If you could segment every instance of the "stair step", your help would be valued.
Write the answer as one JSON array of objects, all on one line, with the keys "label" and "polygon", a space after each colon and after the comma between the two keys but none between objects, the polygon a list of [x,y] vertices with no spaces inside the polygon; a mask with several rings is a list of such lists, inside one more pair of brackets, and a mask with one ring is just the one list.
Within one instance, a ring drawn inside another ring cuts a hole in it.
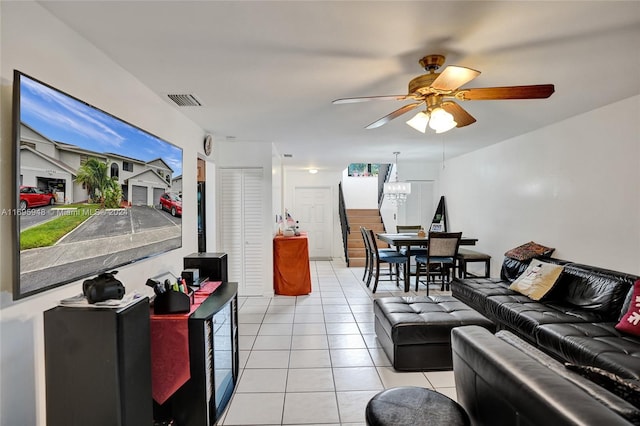
[{"label": "stair step", "polygon": [[364,258],[351,258],[350,256],[349,261],[349,267],[364,267],[366,262],[366,259]]},{"label": "stair step", "polygon": [[379,210],[375,209],[347,209],[347,213],[348,217],[353,216],[379,216]]},{"label": "stair step", "polygon": [[[375,233],[385,232],[384,224],[381,217],[378,209],[347,209],[347,217],[349,221],[351,232],[347,238],[347,247],[350,267],[365,267],[366,257],[363,238],[360,232],[360,227],[364,227],[371,230]],[[377,241],[378,248],[389,248],[388,244],[381,241]]]},{"label": "stair step", "polygon": [[368,217],[361,216],[356,218],[350,217],[349,220],[349,224],[352,228],[354,227],[358,228],[359,226],[363,226],[367,228],[376,225],[383,225],[382,218]]},{"label": "stair step", "polygon": [[350,248],[348,249],[349,259],[362,257],[363,259],[366,255],[366,252],[364,248],[359,249],[355,248]]},{"label": "stair step", "polygon": [[350,222],[350,226],[351,232],[349,235],[351,237],[355,235],[361,239],[362,237],[360,233],[360,226],[363,226],[368,229],[372,229],[375,232],[384,232],[384,223],[375,223],[359,224]]}]

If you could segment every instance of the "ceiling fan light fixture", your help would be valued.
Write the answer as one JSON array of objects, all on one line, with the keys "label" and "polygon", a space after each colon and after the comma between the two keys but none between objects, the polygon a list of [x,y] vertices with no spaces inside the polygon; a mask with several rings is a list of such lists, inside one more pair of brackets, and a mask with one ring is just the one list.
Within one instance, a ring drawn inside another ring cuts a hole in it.
[{"label": "ceiling fan light fixture", "polygon": [[422,133],[426,133],[426,128],[429,121],[429,115],[425,112],[421,111],[412,118],[406,122],[409,126]]},{"label": "ceiling fan light fixture", "polygon": [[436,133],[443,133],[454,128],[457,124],[454,120],[453,115],[441,108],[437,107],[432,110],[430,115],[429,126],[432,129],[436,131]]}]

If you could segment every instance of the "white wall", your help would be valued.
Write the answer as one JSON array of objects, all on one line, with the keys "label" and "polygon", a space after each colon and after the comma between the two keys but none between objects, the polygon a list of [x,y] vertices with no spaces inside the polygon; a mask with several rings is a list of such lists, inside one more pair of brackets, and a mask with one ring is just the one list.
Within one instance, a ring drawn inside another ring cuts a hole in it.
[{"label": "white wall", "polygon": [[446,162],[440,184],[446,199],[450,228],[462,230],[465,235],[479,238],[478,249],[492,255],[492,276],[497,275],[506,250],[531,240],[556,248],[555,257],[640,275],[640,95],[624,100]]},{"label": "white wall", "polygon": [[[0,207],[9,209],[11,205],[12,166],[11,109],[13,69],[19,70],[81,99],[183,148],[184,163],[184,201],[187,206],[196,206],[196,156],[204,135],[203,131],[98,50],[61,23],[35,2],[1,2],[1,62],[0,145]],[[0,425],[45,425],[45,397],[43,331],[42,312],[56,305],[60,299],[81,293],[81,282],[72,283],[13,303],[11,291],[14,253],[11,235],[12,216],[1,216],[0,222]],[[182,257],[197,251],[196,210],[187,208],[183,217],[183,248],[119,269],[118,278],[122,280],[128,290],[147,289],[144,285],[145,278],[169,270],[178,274],[182,268]]]},{"label": "white wall", "polygon": [[348,169],[344,169],[342,173],[342,186],[346,209],[378,209],[378,176],[368,176],[352,177],[348,175]]}]

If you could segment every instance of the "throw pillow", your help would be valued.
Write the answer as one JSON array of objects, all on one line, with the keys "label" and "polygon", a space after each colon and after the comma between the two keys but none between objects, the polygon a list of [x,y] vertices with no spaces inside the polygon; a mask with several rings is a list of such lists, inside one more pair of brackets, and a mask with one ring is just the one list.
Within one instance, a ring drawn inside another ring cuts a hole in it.
[{"label": "throw pillow", "polygon": [[631,297],[627,312],[622,317],[615,327],[619,331],[638,336],[640,336],[640,279],[635,282],[633,293]]},{"label": "throw pillow", "polygon": [[640,381],[632,379],[627,379],[619,376],[611,372],[592,366],[577,365],[566,363],[565,367],[579,374],[627,401],[636,407],[640,409]]},{"label": "throw pillow", "polygon": [[548,257],[554,252],[555,248],[550,248],[536,243],[532,241],[514,248],[506,252],[505,256],[516,260],[523,261],[527,261],[532,259],[536,257]]},{"label": "throw pillow", "polygon": [[532,260],[530,264],[524,272],[511,284],[509,288],[529,297],[534,300],[540,300],[553,288],[563,270],[563,266],[544,262],[536,260]]}]

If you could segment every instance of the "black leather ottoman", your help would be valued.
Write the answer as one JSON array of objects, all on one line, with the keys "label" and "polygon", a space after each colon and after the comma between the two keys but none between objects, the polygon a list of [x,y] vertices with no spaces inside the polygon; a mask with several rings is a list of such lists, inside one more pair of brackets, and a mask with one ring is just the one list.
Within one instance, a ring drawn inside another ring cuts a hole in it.
[{"label": "black leather ottoman", "polygon": [[495,332],[495,324],[468,306],[451,296],[403,297],[378,298],[374,300],[375,329],[377,337],[395,369],[407,371],[452,370],[451,335],[452,328],[464,325],[479,325]]},{"label": "black leather ottoman", "polygon": [[413,426],[465,426],[470,425],[469,417],[461,406],[449,398],[435,391],[419,387],[398,387],[385,390],[374,396],[368,403],[365,410],[366,424],[372,426],[398,426],[402,425]]}]

